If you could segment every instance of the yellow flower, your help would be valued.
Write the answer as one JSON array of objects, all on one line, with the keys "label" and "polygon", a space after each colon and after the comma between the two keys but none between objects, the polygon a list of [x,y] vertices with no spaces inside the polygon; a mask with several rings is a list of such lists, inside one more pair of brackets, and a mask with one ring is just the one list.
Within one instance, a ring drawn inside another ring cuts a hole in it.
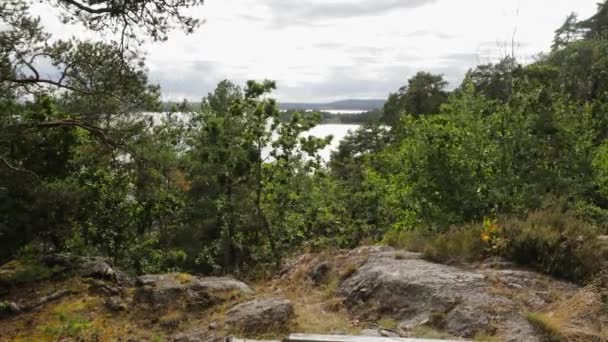
[{"label": "yellow flower", "polygon": [[484,232],[481,237],[482,241],[487,242],[490,240],[490,235],[488,233]]}]

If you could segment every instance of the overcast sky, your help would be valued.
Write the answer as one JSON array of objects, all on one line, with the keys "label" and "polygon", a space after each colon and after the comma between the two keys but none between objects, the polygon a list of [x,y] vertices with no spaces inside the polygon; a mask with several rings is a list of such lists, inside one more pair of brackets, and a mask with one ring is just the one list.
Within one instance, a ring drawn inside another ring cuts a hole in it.
[{"label": "overcast sky", "polygon": [[421,70],[443,73],[453,87],[459,83],[467,69],[480,63],[486,63],[511,52],[511,38],[516,40],[515,54],[526,61],[550,46],[554,30],[561,25],[568,14],[574,10],[584,19],[596,12],[595,0],[206,0],[205,5],[195,10],[194,15],[207,21],[195,34],[172,33],[168,42],[146,46],[151,79],[161,84],[164,100],[190,99],[198,100],[213,88],[222,78],[241,83],[248,79],[275,79],[279,88],[275,95],[281,101],[315,102],[352,98],[384,98],[405,83],[410,76]]}]

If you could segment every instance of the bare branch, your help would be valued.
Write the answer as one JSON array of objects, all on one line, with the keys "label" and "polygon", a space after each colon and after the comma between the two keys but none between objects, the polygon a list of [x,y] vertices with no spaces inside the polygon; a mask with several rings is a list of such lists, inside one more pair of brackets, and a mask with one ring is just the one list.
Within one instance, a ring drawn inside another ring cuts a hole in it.
[{"label": "bare branch", "polygon": [[15,172],[19,172],[26,173],[32,176],[39,182],[41,181],[40,177],[35,173],[30,170],[25,169],[17,167],[8,162],[7,160],[1,157],[0,156],[0,161],[2,161],[5,165],[7,167],[11,170]]}]

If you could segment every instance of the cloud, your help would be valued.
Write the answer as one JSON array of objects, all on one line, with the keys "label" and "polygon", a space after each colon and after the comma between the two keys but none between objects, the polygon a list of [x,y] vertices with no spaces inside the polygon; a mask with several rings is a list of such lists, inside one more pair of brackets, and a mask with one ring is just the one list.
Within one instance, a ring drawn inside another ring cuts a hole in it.
[{"label": "cloud", "polygon": [[407,65],[394,65],[396,66],[375,67],[370,71],[358,71],[357,68],[343,67],[335,67],[330,69],[324,78],[318,81],[306,82],[300,82],[289,84],[278,83],[278,89],[276,94],[279,99],[289,99],[296,102],[329,101],[339,100],[347,98],[384,98],[388,96],[389,92],[397,89],[406,82],[407,76],[414,73]]},{"label": "cloud", "polygon": [[418,38],[422,36],[430,36],[438,39],[442,39],[442,40],[455,38],[457,36],[443,32],[438,31],[422,30],[417,30],[412,32],[406,33],[402,35],[403,37],[408,38],[414,37]]},{"label": "cloud", "polygon": [[420,7],[437,2],[437,0],[351,0],[338,2],[329,0],[303,1],[298,0],[265,0],[266,4],[272,12],[274,23],[279,26],[296,25],[311,25],[318,21],[359,17],[380,15],[392,11],[402,9],[411,9]]},{"label": "cloud", "polygon": [[164,100],[177,100],[185,98],[189,100],[198,101],[214,89],[217,83],[228,76],[222,78],[222,74],[218,72],[220,67],[217,63],[205,61],[179,64],[151,66],[150,71],[150,81],[160,84]]}]

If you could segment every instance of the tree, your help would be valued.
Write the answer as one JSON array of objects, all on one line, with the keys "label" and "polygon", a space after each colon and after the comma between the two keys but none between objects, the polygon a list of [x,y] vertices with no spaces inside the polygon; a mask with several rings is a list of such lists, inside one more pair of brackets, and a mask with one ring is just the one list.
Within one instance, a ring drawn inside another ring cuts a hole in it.
[{"label": "tree", "polygon": [[504,103],[508,101],[512,95],[514,84],[517,74],[521,69],[521,67],[514,58],[506,57],[496,64],[491,63],[478,66],[468,71],[458,91],[462,91],[468,83],[472,83],[476,92],[484,95],[489,99],[500,101]]},{"label": "tree", "polygon": [[317,151],[327,144],[329,140],[302,136],[320,121],[320,116],[304,116],[294,112],[288,121],[282,119],[275,101],[267,97],[276,86],[273,81],[255,82],[251,81],[242,89],[227,81],[222,81],[203,102],[202,111],[196,115],[187,159],[190,166],[188,173],[192,183],[188,195],[190,199],[189,214],[196,228],[189,237],[206,246],[202,249],[199,267],[204,270],[217,267],[227,272],[255,260],[260,263],[276,263],[286,249],[303,242],[298,237],[303,236],[303,218],[306,208],[303,204],[305,179],[320,166]]},{"label": "tree", "polygon": [[578,22],[577,14],[573,12],[574,13],[569,14],[566,19],[562,26],[555,31],[553,43],[551,47],[553,51],[558,50],[566,46],[570,43],[580,38],[581,36],[581,28]]},{"label": "tree", "polygon": [[589,18],[578,23],[578,27],[584,30],[584,36],[586,39],[605,40],[608,32],[608,1],[603,1],[605,2],[598,3],[598,7],[597,11],[594,15]]},{"label": "tree", "polygon": [[[146,117],[133,115],[136,111],[159,108],[159,87],[148,82],[144,61],[136,46],[146,39],[164,40],[172,28],[179,27],[191,32],[200,22],[184,14],[185,8],[202,4],[195,0],[50,0],[42,2],[60,8],[63,22],[83,25],[85,29],[99,33],[101,40],[56,40],[42,27],[40,19],[30,14],[30,0],[11,0],[0,3],[0,94],[0,196],[4,200],[0,210],[0,243],[3,247],[0,262],[26,245],[41,251],[69,251],[107,254],[130,267],[145,269],[152,259],[152,250],[160,245],[140,242],[166,228],[167,208],[179,209],[179,202],[169,178],[174,161],[159,155],[166,152],[170,134],[162,139],[150,140],[152,122]],[[130,252],[141,247],[146,250],[136,259]]]},{"label": "tree", "polygon": [[448,82],[444,80],[442,75],[436,75],[425,72],[419,72],[408,80],[408,85],[400,88],[398,92],[390,95],[384,107],[384,113],[383,120],[389,125],[394,126],[399,120],[401,116],[405,113],[412,115],[416,117],[423,115],[435,114],[439,112],[439,108],[447,99],[448,93],[444,90]]}]

